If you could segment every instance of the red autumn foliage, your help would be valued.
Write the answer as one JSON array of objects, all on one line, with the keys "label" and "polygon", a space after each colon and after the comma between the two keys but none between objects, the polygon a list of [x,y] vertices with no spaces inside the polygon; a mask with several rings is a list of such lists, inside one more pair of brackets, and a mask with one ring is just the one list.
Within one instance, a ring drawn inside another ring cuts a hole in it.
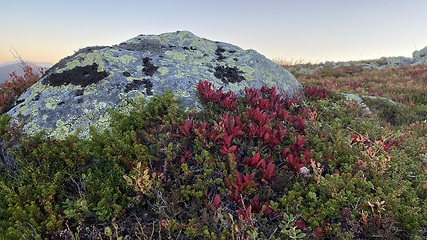
[{"label": "red autumn foliage", "polygon": [[224,126],[226,135],[231,136],[233,137],[245,133],[241,130],[245,127],[246,124],[241,122],[241,116],[233,116],[235,115],[228,116],[228,113],[227,113],[222,116],[219,118],[223,121],[219,124],[223,123],[221,124]]},{"label": "red autumn foliage", "polygon": [[250,174],[246,174],[242,176],[239,171],[236,171],[236,178],[237,182],[236,183],[232,183],[231,185],[240,192],[242,193],[247,191],[259,185],[258,184],[253,182],[255,175],[255,173]]},{"label": "red autumn foliage", "polygon": [[193,129],[194,127],[193,123],[193,119],[188,119],[184,120],[183,126],[180,126],[179,129],[181,131],[182,135],[180,134],[174,134],[170,136],[172,137],[183,137],[190,138],[194,137]]},{"label": "red autumn foliage", "polygon": [[262,161],[261,167],[260,170],[263,174],[263,179],[262,177],[261,181],[267,184],[270,182],[271,182],[275,181],[275,177],[276,175],[274,167],[274,164],[271,162],[267,164],[266,165],[265,161]]},{"label": "red autumn foliage", "polygon": [[214,201],[211,206],[212,206],[213,209],[216,210],[218,209],[221,199],[220,195],[218,194],[217,194],[214,199]]},{"label": "red autumn foliage", "polygon": [[255,195],[254,198],[250,199],[249,201],[249,205],[250,205],[252,210],[256,213],[260,213],[262,209],[263,206],[266,206],[265,210],[262,213],[265,215],[267,215],[271,213],[272,211],[270,208],[271,204],[268,202],[263,203],[265,204],[260,205],[259,200],[259,199],[258,195]]},{"label": "red autumn foliage", "polygon": [[256,153],[252,158],[246,157],[245,158],[243,161],[243,165],[244,164],[254,169],[261,165],[262,161],[264,161],[264,160],[260,158],[260,154],[258,153]]},{"label": "red autumn foliage", "polygon": [[[312,100],[316,100],[323,99],[327,98],[329,91],[325,89],[316,87],[313,86],[313,87],[306,86],[305,89],[305,94],[307,99]],[[354,88],[358,87],[359,86],[355,86]]]},{"label": "red autumn foliage", "polygon": [[16,72],[10,73],[11,80],[4,83],[0,85],[0,114],[10,109],[11,105],[15,102],[22,93],[39,80],[40,76],[42,76],[45,70],[41,69],[37,71],[33,70],[31,66],[27,65],[24,69],[24,76],[18,76]]}]

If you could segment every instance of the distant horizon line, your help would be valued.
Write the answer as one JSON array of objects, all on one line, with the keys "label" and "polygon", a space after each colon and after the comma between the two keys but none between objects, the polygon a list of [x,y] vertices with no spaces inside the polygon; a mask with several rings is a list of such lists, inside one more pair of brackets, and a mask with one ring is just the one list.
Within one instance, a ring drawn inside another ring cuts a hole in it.
[{"label": "distant horizon line", "polygon": [[[43,61],[37,61],[27,60],[23,60],[24,62],[35,63],[41,63],[52,64],[52,65],[55,63]],[[21,61],[17,60],[14,60],[16,61],[8,61],[0,62],[0,65],[11,63],[9,64],[18,63]]]},{"label": "distant horizon line", "polygon": [[[305,63],[317,64],[329,62],[341,63],[344,62],[350,62],[355,61],[353,62],[364,61],[377,60],[384,57],[388,58],[391,57],[401,57],[410,58],[414,57],[412,55],[413,53],[410,54],[410,56],[402,56],[404,55],[396,56],[383,56],[376,58],[370,58],[355,60],[318,60],[311,60],[309,61],[304,59],[303,57],[299,58],[295,58],[275,57],[271,58],[264,55],[266,57],[271,60],[275,62],[285,62],[302,63],[307,64]],[[24,62],[36,63],[45,64],[49,64],[53,66],[55,64],[61,60],[61,59],[56,62],[44,61],[42,61],[24,60]],[[18,63],[19,61],[20,60],[17,60],[13,61],[8,61],[0,62],[0,66],[9,64]],[[419,51],[421,50],[417,50],[415,51]]]}]

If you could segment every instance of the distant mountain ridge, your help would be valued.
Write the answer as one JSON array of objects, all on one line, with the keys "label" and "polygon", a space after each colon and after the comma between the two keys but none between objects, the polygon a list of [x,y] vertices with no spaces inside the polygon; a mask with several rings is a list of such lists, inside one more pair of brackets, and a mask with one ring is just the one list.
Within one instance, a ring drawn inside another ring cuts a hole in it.
[{"label": "distant mountain ridge", "polygon": [[[19,63],[20,62],[3,62],[5,63],[0,63],[0,84],[4,83],[7,81],[11,80],[11,78],[9,74],[16,71],[18,75],[22,76],[24,73]],[[52,63],[44,62],[36,62],[26,61],[26,63],[30,65],[33,69],[43,68],[48,69],[53,65]]]}]

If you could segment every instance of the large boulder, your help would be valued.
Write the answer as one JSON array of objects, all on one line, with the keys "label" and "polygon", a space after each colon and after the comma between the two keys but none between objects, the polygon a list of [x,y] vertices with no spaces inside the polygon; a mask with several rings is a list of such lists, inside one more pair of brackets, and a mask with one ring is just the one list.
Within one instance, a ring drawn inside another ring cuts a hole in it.
[{"label": "large boulder", "polygon": [[224,91],[233,91],[242,97],[245,87],[259,88],[264,85],[282,90],[281,94],[289,96],[294,92],[300,92],[302,87],[290,73],[254,50],[245,50],[227,43],[210,41],[196,36],[187,30],[157,35],[140,35],[118,45],[89,47],[81,49],[71,56],[64,58],[47,71],[45,75],[19,98],[15,107],[7,113],[13,117],[12,123],[22,123],[22,134],[32,135],[41,130],[45,130],[47,135],[62,139],[80,128],[80,138],[89,138],[89,126],[93,126],[100,132],[108,126],[110,118],[107,108],[125,112],[130,110],[129,99],[142,96],[148,99],[156,94],[160,94],[169,89],[183,101],[184,108],[192,106],[199,111],[202,107],[196,96],[196,86],[200,80],[206,80],[212,83],[218,88],[222,86]]}]

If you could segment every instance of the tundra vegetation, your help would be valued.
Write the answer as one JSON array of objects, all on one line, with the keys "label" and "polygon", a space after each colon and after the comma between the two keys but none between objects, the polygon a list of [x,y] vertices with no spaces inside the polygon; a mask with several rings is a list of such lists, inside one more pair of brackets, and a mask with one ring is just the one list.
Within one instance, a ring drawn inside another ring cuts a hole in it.
[{"label": "tundra vegetation", "polygon": [[[1,152],[3,161],[0,179],[0,238],[12,239],[424,239],[427,235],[427,67],[419,65],[377,70],[364,70],[356,66],[324,69],[311,75],[299,75],[298,79],[304,86],[304,92],[291,99],[281,99],[280,89],[264,87],[260,89],[246,89],[244,97],[240,98],[230,92],[224,92],[206,81],[200,81],[197,87],[198,95],[205,107],[203,112],[184,111],[170,90],[147,101],[143,99],[132,102],[133,108],[130,114],[125,115],[111,111],[112,119],[110,128],[102,133],[91,129],[91,140],[83,140],[72,134],[63,140],[46,137],[43,132],[23,139],[19,134],[19,126],[9,125],[10,116],[3,114],[0,120]],[[12,81],[0,86],[1,111],[5,113],[21,93],[40,77],[28,68],[29,74],[21,78],[12,74]],[[358,93],[372,112],[366,112],[366,107],[346,99],[341,93]],[[395,102],[369,98],[367,96],[382,96]]]}]

